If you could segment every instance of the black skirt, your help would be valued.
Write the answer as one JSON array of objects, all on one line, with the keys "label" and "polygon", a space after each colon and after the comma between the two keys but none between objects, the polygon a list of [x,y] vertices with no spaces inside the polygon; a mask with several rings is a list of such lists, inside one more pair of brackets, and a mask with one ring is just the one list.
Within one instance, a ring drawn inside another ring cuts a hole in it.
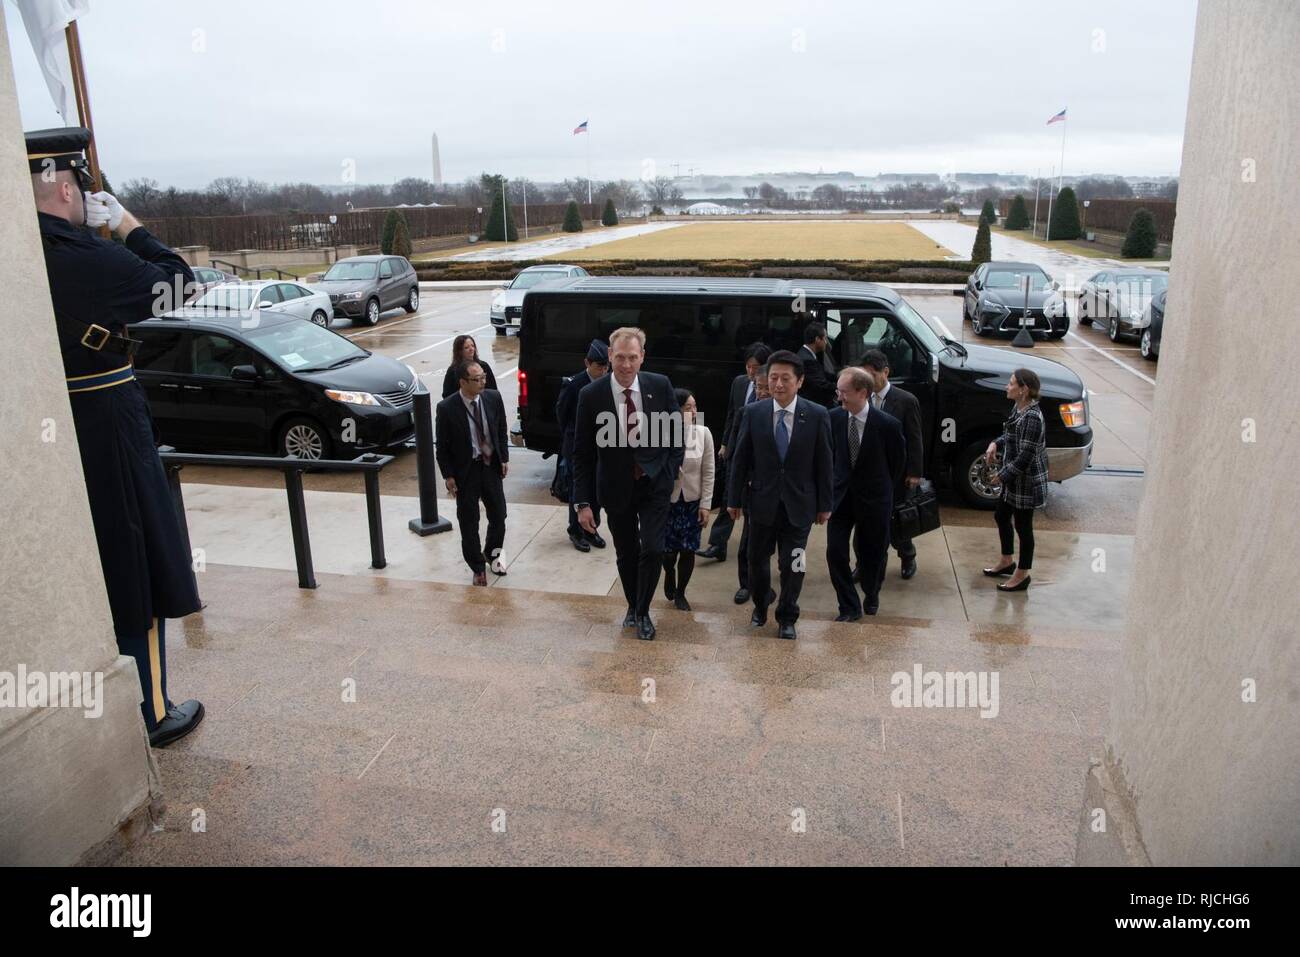
[{"label": "black skirt", "polygon": [[179,618],[199,610],[200,604],[192,561],[155,444],[152,419],[141,383],[133,380],[117,386],[70,395],[84,475],[115,632],[122,635],[137,634],[150,628],[153,618]]}]

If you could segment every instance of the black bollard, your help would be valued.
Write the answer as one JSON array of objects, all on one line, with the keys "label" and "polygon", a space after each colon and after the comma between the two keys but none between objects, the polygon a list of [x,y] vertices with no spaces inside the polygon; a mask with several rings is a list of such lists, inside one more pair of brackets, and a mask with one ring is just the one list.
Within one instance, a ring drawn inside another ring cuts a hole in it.
[{"label": "black bollard", "polygon": [[420,516],[409,521],[408,528],[421,537],[451,530],[451,523],[438,515],[437,476],[430,393],[426,390],[420,390],[414,395],[412,409],[415,427],[417,464],[417,481],[419,494]]},{"label": "black bollard", "polygon": [[1019,330],[1012,342],[1013,347],[1030,348],[1034,346],[1033,338],[1026,324],[1029,314],[1030,276],[1025,276],[1022,283],[1025,296],[1022,316]]}]

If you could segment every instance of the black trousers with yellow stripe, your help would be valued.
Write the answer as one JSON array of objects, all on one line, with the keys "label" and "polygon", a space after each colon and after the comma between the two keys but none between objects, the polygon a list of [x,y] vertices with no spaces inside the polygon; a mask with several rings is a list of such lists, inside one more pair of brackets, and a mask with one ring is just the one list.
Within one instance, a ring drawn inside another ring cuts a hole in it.
[{"label": "black trousers with yellow stripe", "polygon": [[153,731],[166,714],[171,702],[167,695],[166,672],[165,619],[155,618],[153,626],[147,632],[128,635],[116,634],[119,651],[135,659],[140,679],[142,692],[142,713],[148,731]]}]

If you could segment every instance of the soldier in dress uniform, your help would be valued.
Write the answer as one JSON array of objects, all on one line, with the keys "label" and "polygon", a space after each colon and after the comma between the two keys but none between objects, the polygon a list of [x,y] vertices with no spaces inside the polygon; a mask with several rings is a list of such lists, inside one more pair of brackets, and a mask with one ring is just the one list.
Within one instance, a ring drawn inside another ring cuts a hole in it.
[{"label": "soldier in dress uniform", "polygon": [[[175,706],[167,695],[164,619],[192,614],[201,607],[186,536],[181,527],[158,453],[154,428],[144,389],[135,378],[132,359],[138,344],[127,335],[126,324],[181,305],[159,292],[193,282],[193,273],[181,257],[158,241],[107,192],[87,193],[93,186],[83,153],[91,140],[87,129],[72,127],[26,133],[27,151],[61,353],[106,588],[119,650],[135,659],[142,684],[142,711],[152,744],[159,747],[190,733],[204,717],[203,705],[194,699]],[[123,242],[105,240],[87,228],[106,224]]]}]

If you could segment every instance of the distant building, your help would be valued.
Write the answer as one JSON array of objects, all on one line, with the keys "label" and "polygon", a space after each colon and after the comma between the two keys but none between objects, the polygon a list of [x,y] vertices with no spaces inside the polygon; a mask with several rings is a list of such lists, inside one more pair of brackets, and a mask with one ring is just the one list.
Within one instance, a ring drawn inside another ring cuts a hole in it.
[{"label": "distant building", "polygon": [[684,213],[691,215],[722,215],[734,213],[734,210],[716,203],[708,202],[697,202],[685,208]]}]

